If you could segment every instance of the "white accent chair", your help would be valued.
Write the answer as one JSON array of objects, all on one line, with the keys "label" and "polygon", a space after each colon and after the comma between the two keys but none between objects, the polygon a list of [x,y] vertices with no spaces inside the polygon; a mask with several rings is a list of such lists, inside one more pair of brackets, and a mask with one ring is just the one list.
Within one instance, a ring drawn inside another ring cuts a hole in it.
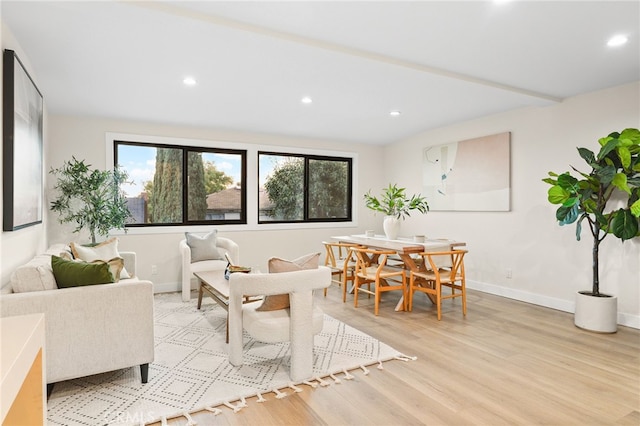
[{"label": "white accent chair", "polygon": [[[191,289],[197,288],[197,284],[192,284],[193,273],[202,271],[225,270],[227,262],[224,258],[220,260],[206,260],[191,263],[191,250],[184,238],[179,244],[179,247],[182,259],[182,301],[190,301]],[[228,253],[231,259],[234,264],[239,264],[239,247],[235,242],[230,239],[218,236],[216,239],[216,246],[222,258],[225,252]]]},{"label": "white accent chair", "polygon": [[[319,268],[298,271],[266,274],[249,274],[235,273],[230,276],[229,321],[229,360],[232,365],[239,366],[243,364],[243,329],[256,340],[267,343],[290,341],[291,361],[289,376],[296,383],[311,377],[313,372],[313,353],[314,335],[322,331],[324,314],[320,308],[313,303],[313,291],[331,286],[331,271],[328,267],[320,266]],[[262,302],[243,304],[244,297],[248,296],[286,294],[290,296],[290,308],[271,311],[257,311],[256,309]]]}]

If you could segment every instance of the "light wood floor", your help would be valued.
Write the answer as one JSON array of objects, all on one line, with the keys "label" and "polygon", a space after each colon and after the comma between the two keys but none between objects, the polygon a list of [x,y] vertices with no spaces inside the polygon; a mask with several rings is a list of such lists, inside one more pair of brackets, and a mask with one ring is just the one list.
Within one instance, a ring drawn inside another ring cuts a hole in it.
[{"label": "light wood floor", "polygon": [[[442,322],[437,321],[434,308],[423,294],[418,295],[412,312],[393,312],[398,296],[391,293],[384,295],[378,318],[373,315],[373,299],[362,298],[356,310],[350,298],[343,305],[339,288],[332,286],[326,299],[319,295],[318,300],[326,313],[385,342],[405,354],[419,357],[416,361],[385,361],[383,371],[372,367],[367,377],[359,371],[353,372],[355,379],[315,390],[303,385],[304,391],[276,401],[271,393],[266,403],[256,403],[254,398],[247,400],[249,406],[237,413],[223,406],[223,414],[197,413],[192,416],[201,425],[527,425],[537,424],[558,425],[640,425],[640,330],[620,326],[617,334],[595,334],[575,328],[571,314],[561,312],[474,291],[469,291],[467,316],[463,319],[459,300],[444,302]],[[169,420],[170,425],[186,425],[186,418]]]}]

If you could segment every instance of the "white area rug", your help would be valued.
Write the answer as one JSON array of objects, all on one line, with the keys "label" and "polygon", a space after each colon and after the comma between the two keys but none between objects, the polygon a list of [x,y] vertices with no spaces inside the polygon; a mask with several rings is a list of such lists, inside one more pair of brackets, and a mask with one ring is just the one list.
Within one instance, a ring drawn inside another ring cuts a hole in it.
[{"label": "white area rug", "polygon": [[[149,382],[141,385],[139,368],[135,367],[63,382],[56,384],[47,404],[48,425],[82,425],[143,424],[183,415],[189,419],[189,414],[205,409],[215,411],[226,406],[237,411],[245,405],[244,398],[255,396],[269,400],[283,397],[285,392],[297,391],[308,384],[291,383],[288,374],[290,357],[288,343],[276,344],[263,344],[245,336],[244,366],[234,367],[228,363],[227,346],[225,342],[226,312],[206,296],[201,311],[196,310],[196,300],[186,303],[182,302],[179,293],[155,295],[155,361],[149,366]],[[350,377],[349,371],[395,358],[406,360],[406,357],[387,345],[325,314],[324,329],[314,340],[314,380],[310,385],[327,385]]]}]

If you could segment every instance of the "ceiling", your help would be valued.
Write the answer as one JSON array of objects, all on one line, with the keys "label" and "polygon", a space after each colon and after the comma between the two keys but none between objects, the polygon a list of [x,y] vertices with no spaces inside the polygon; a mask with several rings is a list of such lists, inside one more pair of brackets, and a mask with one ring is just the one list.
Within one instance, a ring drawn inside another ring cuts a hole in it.
[{"label": "ceiling", "polygon": [[[1,18],[24,50],[50,113],[94,116],[352,142],[387,144],[433,128],[517,108],[549,106],[575,95],[640,80],[640,1],[503,1],[325,2],[125,1],[1,1]],[[606,41],[615,34],[626,34],[630,40],[623,47],[609,48]],[[197,79],[195,87],[182,84],[186,75]],[[313,103],[302,104],[303,96],[311,96]],[[394,109],[402,113],[395,117],[388,115]]]}]

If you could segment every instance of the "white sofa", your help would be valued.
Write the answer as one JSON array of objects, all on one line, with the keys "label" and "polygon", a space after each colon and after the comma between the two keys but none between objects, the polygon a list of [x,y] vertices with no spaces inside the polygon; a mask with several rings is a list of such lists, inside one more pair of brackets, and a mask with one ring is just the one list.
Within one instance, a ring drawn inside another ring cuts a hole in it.
[{"label": "white sofa", "polygon": [[[139,365],[142,383],[147,383],[149,365],[154,359],[153,298],[153,284],[149,281],[136,279],[136,255],[132,252],[120,252],[131,278],[121,280],[117,283],[65,288],[55,288],[0,295],[0,316],[4,317],[40,313],[45,313],[45,340],[46,380],[47,384]],[[51,254],[59,254],[63,244],[51,248],[14,272],[11,286],[20,284],[16,281],[21,276],[30,276],[43,281],[37,285],[48,286],[54,272],[47,267]]]},{"label": "white sofa", "polygon": [[[179,244],[182,261],[182,300],[186,302],[190,300],[191,289],[197,288],[197,284],[193,273],[197,272],[217,270],[224,270],[227,264],[227,260],[205,260],[191,263],[191,249],[184,238]],[[216,236],[216,246],[222,257],[226,251],[235,265],[239,263],[239,246],[232,240],[227,238]]]}]

